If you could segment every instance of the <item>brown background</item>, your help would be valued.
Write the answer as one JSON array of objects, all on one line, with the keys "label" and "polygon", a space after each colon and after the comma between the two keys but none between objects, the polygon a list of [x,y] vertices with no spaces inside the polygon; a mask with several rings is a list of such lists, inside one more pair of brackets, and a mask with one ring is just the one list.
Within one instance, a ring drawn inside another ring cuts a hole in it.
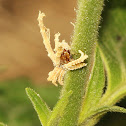
[{"label": "brown background", "polygon": [[60,32],[61,34],[60,40],[64,39],[69,42],[71,38],[73,31],[73,26],[69,23],[75,21],[75,17],[76,13],[75,14],[74,8],[76,8],[76,0],[0,0],[0,66],[2,70],[0,74],[0,80],[18,77],[21,76],[26,76],[31,78],[39,83],[43,82],[47,82],[46,79],[48,75],[48,72],[52,70],[53,66],[51,60],[47,57],[47,53],[43,44],[41,36],[39,32],[38,22],[37,21],[38,11],[40,10],[46,14],[46,18],[44,20],[45,23],[47,28],[50,28],[51,32],[51,43],[54,48],[54,41],[53,41],[55,33]]}]

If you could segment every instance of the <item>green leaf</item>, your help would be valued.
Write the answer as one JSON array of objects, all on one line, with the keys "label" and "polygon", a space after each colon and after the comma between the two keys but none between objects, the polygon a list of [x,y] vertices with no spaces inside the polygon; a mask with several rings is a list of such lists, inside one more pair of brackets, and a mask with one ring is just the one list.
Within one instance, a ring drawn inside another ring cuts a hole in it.
[{"label": "green leaf", "polygon": [[[102,24],[101,23],[102,27],[100,31],[99,43],[101,50],[102,58],[104,62],[106,70],[107,76],[107,89],[106,94],[105,94],[101,103],[105,102],[110,96],[114,94],[116,95],[115,92],[118,92],[119,94],[118,90],[121,90],[122,87],[126,85],[126,33],[126,28],[125,30],[126,24],[126,9],[122,8],[114,8],[110,9],[105,13],[104,14],[104,20]],[[110,105],[115,104],[115,100],[113,99],[114,102],[111,102],[113,100],[110,100],[110,99],[105,103]],[[117,96],[120,98],[120,97],[122,94],[122,97],[124,96],[124,92],[121,94],[121,92],[120,93],[120,95]],[[117,99],[116,103],[119,99],[118,99],[115,96],[115,98],[115,99]],[[112,103],[111,104],[107,103],[108,102],[110,102]],[[126,91],[125,94],[126,96]],[[114,98],[114,96],[112,97]]]},{"label": "green leaf", "polygon": [[51,110],[49,108],[44,102],[39,95],[40,94],[38,94],[33,90],[30,88],[26,88],[26,92],[33,105],[35,110],[36,110],[37,113],[39,118],[42,125],[45,126],[47,125],[47,122],[50,116],[51,112]]},{"label": "green leaf", "polygon": [[[125,96],[126,96],[126,85],[123,86],[117,90],[115,91],[110,95],[108,97],[105,95],[107,97],[103,97],[100,102],[101,104],[108,105],[112,105],[118,103],[116,102],[120,102],[121,99]],[[105,98],[106,98],[106,99],[105,100]]]},{"label": "green leaf", "polygon": [[114,90],[119,84],[123,82],[125,77],[124,75],[126,74],[125,69],[124,61],[122,57],[121,51],[123,46],[124,46],[126,41],[126,37],[125,32],[126,34],[126,29],[123,28],[126,27],[126,21],[125,23],[126,17],[126,10],[117,8],[117,9],[110,10],[108,13],[107,20],[103,21],[105,22],[102,26],[101,32],[100,33],[99,44],[101,48],[105,59],[106,67],[108,74],[111,77],[107,78],[110,80],[108,80],[110,84],[108,84],[108,90]]},{"label": "green leaf", "polygon": [[98,108],[91,112],[89,112],[87,118],[79,125],[83,125],[87,126],[85,125],[90,123],[89,122],[93,123],[92,122],[94,123],[98,121],[96,120],[103,115],[108,112],[115,112],[126,113],[126,109],[122,107],[116,106],[105,106]]},{"label": "green leaf", "polygon": [[122,107],[116,106],[104,106],[102,107],[101,107],[97,109],[91,113],[89,114],[89,118],[93,118],[95,116],[103,114],[107,112],[115,112],[126,113],[126,109]]},{"label": "green leaf", "polygon": [[[126,109],[122,107],[116,106],[111,106],[113,107],[108,106],[106,107],[105,105],[105,107],[98,109],[98,111],[97,113],[110,112],[115,112],[126,113]],[[97,110],[96,110],[96,111],[97,111]]]},{"label": "green leaf", "polygon": [[[102,59],[104,62],[106,72],[107,80],[107,89],[104,95],[100,101],[100,105],[106,106],[110,106],[120,101],[120,99],[126,96],[126,33],[126,28],[125,30],[126,24],[126,5],[126,1],[124,0],[119,1],[111,0],[113,1],[110,1],[108,7],[106,4],[105,10],[103,14],[103,20],[101,26],[99,38],[99,43],[100,51]],[[87,111],[87,114],[85,118],[87,117],[87,115],[91,118],[86,121],[87,122],[83,122],[85,126],[92,126],[97,123],[103,113],[110,111],[126,112],[126,111],[124,108],[114,107],[105,107],[101,108],[97,111],[93,111],[96,113],[96,116],[91,117],[90,112],[94,110],[92,108]],[[87,106],[91,104],[92,103],[86,103],[88,101],[85,101],[84,107],[87,104]],[[122,6],[122,10],[121,8]],[[100,112],[101,110],[101,114]]]},{"label": "green leaf", "polygon": [[103,64],[101,59],[99,50],[97,47],[96,50],[95,61],[93,69],[91,73],[89,82],[86,89],[86,92],[84,100],[82,107],[82,111],[81,109],[79,124],[80,123],[86,118],[88,113],[93,110],[96,109],[97,105],[99,102],[101,98],[103,93],[103,89],[105,85],[104,86],[105,80],[105,76]]},{"label": "green leaf", "polygon": [[48,122],[47,126],[53,126],[58,124],[59,125],[58,123],[63,114],[65,108],[68,103],[69,97],[71,96],[72,92],[73,91],[68,91],[70,92],[66,93],[66,95],[65,95],[60,99],[56,105],[53,110],[50,118]]},{"label": "green leaf", "polygon": [[[126,6],[125,7],[124,4],[126,5],[126,2],[125,0],[117,1],[113,0],[109,2],[108,6],[106,4],[105,10],[103,13],[103,20],[101,26],[99,38],[99,43],[100,51],[102,59],[104,62],[106,72],[107,80],[107,89],[104,95],[100,101],[100,104],[98,105],[108,106],[106,107],[102,107],[94,111],[91,109],[92,112],[96,113],[94,114],[89,111],[88,116],[90,117],[85,121],[83,122],[85,126],[92,126],[97,123],[101,116],[102,115],[108,111],[121,112],[126,113],[126,109],[115,106],[113,107],[109,107],[112,105],[120,101],[120,99],[126,96],[126,33],[126,28],[125,30],[126,24]],[[121,8],[122,6],[122,10]]]}]

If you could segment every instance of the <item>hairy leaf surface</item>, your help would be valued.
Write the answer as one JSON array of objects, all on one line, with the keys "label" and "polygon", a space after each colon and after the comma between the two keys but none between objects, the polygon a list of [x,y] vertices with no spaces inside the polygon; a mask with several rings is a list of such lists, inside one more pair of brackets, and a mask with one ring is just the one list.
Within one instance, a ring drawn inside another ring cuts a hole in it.
[{"label": "hairy leaf surface", "polygon": [[90,76],[90,79],[86,89],[86,93],[85,95],[83,104],[82,109],[80,114],[80,118],[79,123],[81,123],[87,116],[90,112],[90,111],[94,111],[92,110],[96,109],[97,105],[99,102],[101,98],[103,93],[103,89],[105,85],[104,86],[105,82],[105,75],[104,70],[103,63],[101,59],[100,53],[98,48],[96,48],[95,62],[94,65],[92,72]]},{"label": "hairy leaf surface", "polygon": [[[107,89],[104,99],[108,98],[112,95],[113,99],[115,97],[111,94],[117,94],[114,92],[118,92],[119,88],[121,90],[122,87],[126,85],[126,28],[125,30],[126,24],[126,9],[117,8],[113,8],[109,10],[108,10],[105,16],[104,15],[104,20],[102,24],[102,27],[100,31],[99,43],[101,50],[102,58],[104,62],[106,70],[107,76]],[[116,100],[119,100],[121,95],[121,91],[115,98],[120,97]],[[113,103],[118,102],[111,99],[112,102],[109,104],[115,104]],[[124,95],[124,91],[122,91],[122,98]],[[110,99],[109,99],[108,103],[110,100]],[[126,96],[126,91],[125,94]]]},{"label": "hairy leaf surface", "polygon": [[38,94],[33,90],[29,88],[26,88],[26,92],[33,105],[35,110],[36,110],[37,113],[39,118],[42,125],[45,126],[47,125],[47,121],[50,116],[51,112],[51,111],[48,107],[40,97],[39,94]]}]

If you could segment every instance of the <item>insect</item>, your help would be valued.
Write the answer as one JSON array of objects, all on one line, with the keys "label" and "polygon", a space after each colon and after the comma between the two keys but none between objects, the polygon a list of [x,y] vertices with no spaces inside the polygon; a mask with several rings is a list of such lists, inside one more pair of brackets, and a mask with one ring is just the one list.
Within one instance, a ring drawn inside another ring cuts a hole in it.
[{"label": "insect", "polygon": [[41,34],[43,39],[43,42],[48,53],[48,57],[52,60],[54,67],[54,68],[51,72],[50,71],[48,75],[49,75],[47,79],[48,81],[52,81],[52,82],[55,86],[59,86],[57,84],[57,80],[60,85],[63,85],[63,81],[65,73],[69,70],[75,70],[83,67],[87,65],[85,62],[84,64],[84,60],[88,58],[88,55],[85,54],[80,50],[77,51],[81,54],[80,58],[79,58],[75,60],[72,58],[71,57],[71,52],[70,54],[71,47],[68,45],[69,44],[64,41],[66,40],[62,40],[60,43],[59,40],[60,33],[56,33],[55,36],[55,40],[54,38],[55,44],[54,52],[53,50],[50,43],[50,30],[47,28],[45,26],[43,22],[43,17],[45,17],[45,14],[40,11],[39,12],[38,19],[37,19],[39,23],[40,31]]}]

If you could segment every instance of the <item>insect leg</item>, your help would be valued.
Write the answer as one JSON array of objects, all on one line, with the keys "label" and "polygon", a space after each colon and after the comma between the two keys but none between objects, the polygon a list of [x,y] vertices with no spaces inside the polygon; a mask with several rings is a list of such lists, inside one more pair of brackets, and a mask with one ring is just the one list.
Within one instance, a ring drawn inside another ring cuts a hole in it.
[{"label": "insect leg", "polygon": [[63,66],[63,67],[68,69],[69,68],[72,66],[73,66],[82,62],[84,62],[84,60],[88,58],[88,55],[85,54],[84,56],[84,54],[80,49],[79,52],[81,54],[80,58],[79,58],[68,63]]},{"label": "insect leg", "polygon": [[42,36],[43,40],[43,42],[48,53],[48,55],[55,65],[56,60],[55,62],[55,55],[52,48],[50,44],[50,30],[45,27],[43,21],[43,17],[45,17],[45,15],[43,12],[42,14],[40,10],[39,12],[38,19],[37,19],[39,23],[40,24],[38,24],[40,28],[40,32]]},{"label": "insect leg", "polygon": [[74,70],[79,69],[87,65],[86,63],[78,63],[80,64],[76,64],[72,66],[67,67],[66,69],[69,70]]},{"label": "insect leg", "polygon": [[59,67],[55,67],[53,71],[49,72],[48,76],[49,75],[50,76],[46,79],[49,81],[53,81],[51,82],[56,86],[58,86],[56,82],[58,77],[60,73],[60,68]]},{"label": "insect leg", "polygon": [[63,85],[64,84],[63,81],[64,76],[66,72],[66,71],[62,69],[58,78],[58,81],[60,85]]}]

